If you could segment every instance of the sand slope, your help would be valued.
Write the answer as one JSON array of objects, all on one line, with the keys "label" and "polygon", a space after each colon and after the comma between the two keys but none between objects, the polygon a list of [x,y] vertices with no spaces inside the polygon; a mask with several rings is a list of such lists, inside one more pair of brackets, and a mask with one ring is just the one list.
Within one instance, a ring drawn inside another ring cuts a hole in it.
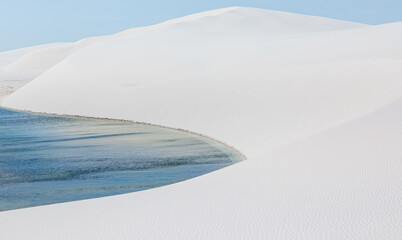
[{"label": "sand slope", "polygon": [[26,55],[30,55],[32,53],[41,52],[42,50],[51,49],[62,47],[69,45],[69,43],[55,43],[53,44],[47,44],[38,46],[30,47],[2,52],[0,52],[0,102],[5,96],[9,95],[25,84],[41,74],[48,69],[38,68],[35,60],[30,63],[25,64],[24,68],[9,69],[9,66],[14,65],[15,62],[19,62],[22,57],[23,59]]},{"label": "sand slope", "polygon": [[[210,11],[173,20],[153,26],[129,30],[94,41],[66,56],[57,64],[4,100],[2,106],[32,111],[125,119],[185,129],[204,134],[232,145],[247,156],[248,160],[230,167],[184,182],[152,190],[112,197],[12,211],[0,213],[0,224],[7,228],[0,230],[0,237],[11,239],[268,239],[398,239],[402,237],[401,219],[402,181],[401,173],[402,119],[402,23],[370,26],[321,18],[251,8],[230,8]],[[48,60],[46,56],[42,63],[49,67]],[[21,226],[25,231],[14,231]]]},{"label": "sand slope", "polygon": [[176,31],[185,31],[184,35],[192,34],[191,32],[211,35],[246,34],[253,34],[263,31],[272,34],[289,34],[324,31],[358,27],[363,25],[341,21],[281,12],[258,9],[232,7],[232,8],[219,9],[178,18],[155,25],[131,29],[107,36],[92,37],[83,39],[74,43],[68,43],[48,44],[39,46],[0,53],[0,82],[7,91],[0,91],[0,99],[5,96],[18,89],[18,87],[35,78],[67,57],[87,46],[94,44],[94,43],[111,39],[132,38],[152,34],[156,31],[157,36],[164,32],[164,36],[175,34]]}]

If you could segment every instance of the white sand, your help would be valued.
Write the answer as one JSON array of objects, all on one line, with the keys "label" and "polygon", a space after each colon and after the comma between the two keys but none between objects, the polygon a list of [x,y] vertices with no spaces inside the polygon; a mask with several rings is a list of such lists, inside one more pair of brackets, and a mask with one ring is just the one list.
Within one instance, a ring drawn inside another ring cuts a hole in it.
[{"label": "white sand", "polygon": [[0,52],[0,102],[5,96],[9,95],[30,81],[35,78],[54,65],[45,65],[40,63],[45,61],[49,61],[48,62],[52,59],[43,58],[40,56],[37,58],[33,58],[29,56],[39,55],[42,51],[56,50],[57,49],[66,47],[70,45],[69,43],[56,43],[54,44],[47,44],[38,46],[30,47],[2,52]]},{"label": "white sand", "polygon": [[[0,213],[0,239],[306,239],[402,239],[402,159],[402,23],[369,26],[321,18],[249,8],[228,8],[193,15],[157,25],[125,31],[111,36],[97,38],[67,54],[52,58],[47,54],[37,54],[35,58],[45,58],[37,64],[48,70],[4,100],[2,106],[32,111],[134,120],[194,131],[222,141],[243,152],[249,159],[233,166],[187,181],[151,190],[111,197],[17,210]],[[27,65],[16,62],[11,68],[22,69]],[[27,56],[19,62],[31,62]]]}]

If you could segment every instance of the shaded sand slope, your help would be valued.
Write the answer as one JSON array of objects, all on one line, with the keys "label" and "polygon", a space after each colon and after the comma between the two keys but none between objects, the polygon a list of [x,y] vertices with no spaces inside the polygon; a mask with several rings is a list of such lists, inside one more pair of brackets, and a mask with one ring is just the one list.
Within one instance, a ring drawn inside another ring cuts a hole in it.
[{"label": "shaded sand slope", "polygon": [[36,60],[25,64],[24,68],[20,68],[16,69],[10,71],[9,66],[13,66],[15,62],[18,62],[26,56],[32,54],[45,50],[50,49],[63,48],[69,45],[69,43],[55,43],[53,44],[48,44],[8,51],[0,52],[0,101],[6,96],[12,93],[25,84],[41,74],[49,68],[40,68],[38,65]]},{"label": "shaded sand slope", "polygon": [[225,142],[244,153],[249,160],[194,179],[160,188],[130,194],[0,213],[0,238],[13,239],[305,239],[400,239],[402,235],[401,221],[402,179],[401,175],[402,117],[402,23],[369,26],[272,11],[244,8],[229,8],[202,13],[143,28],[129,30],[93,43],[75,52],[4,100],[3,106],[31,111],[124,119],[145,122],[194,131]]}]

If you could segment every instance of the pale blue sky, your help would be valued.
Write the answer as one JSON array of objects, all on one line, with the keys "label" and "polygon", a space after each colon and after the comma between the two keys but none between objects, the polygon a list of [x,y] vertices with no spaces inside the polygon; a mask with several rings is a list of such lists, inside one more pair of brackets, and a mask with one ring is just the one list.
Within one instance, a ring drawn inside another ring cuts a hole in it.
[{"label": "pale blue sky", "polygon": [[197,0],[112,0],[0,0],[0,51],[53,42],[66,41],[75,41],[85,37],[109,34],[130,28],[158,23],[169,19],[207,10],[232,6],[244,6],[294,12],[371,24],[378,24],[398,21],[402,21],[402,0]]}]

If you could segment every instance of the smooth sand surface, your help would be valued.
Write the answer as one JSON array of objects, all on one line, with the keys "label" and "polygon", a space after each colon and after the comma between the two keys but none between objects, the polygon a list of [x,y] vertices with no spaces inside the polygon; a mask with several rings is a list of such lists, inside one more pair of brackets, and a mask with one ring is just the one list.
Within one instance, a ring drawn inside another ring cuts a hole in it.
[{"label": "smooth sand surface", "polygon": [[35,78],[55,64],[44,65],[46,64],[41,64],[41,62],[49,62],[53,59],[44,58],[40,57],[34,58],[28,56],[37,55],[43,51],[55,50],[61,48],[63,48],[70,45],[70,43],[55,43],[53,44],[47,44],[2,52],[0,52],[0,102],[4,97],[9,95],[30,81]]}]

